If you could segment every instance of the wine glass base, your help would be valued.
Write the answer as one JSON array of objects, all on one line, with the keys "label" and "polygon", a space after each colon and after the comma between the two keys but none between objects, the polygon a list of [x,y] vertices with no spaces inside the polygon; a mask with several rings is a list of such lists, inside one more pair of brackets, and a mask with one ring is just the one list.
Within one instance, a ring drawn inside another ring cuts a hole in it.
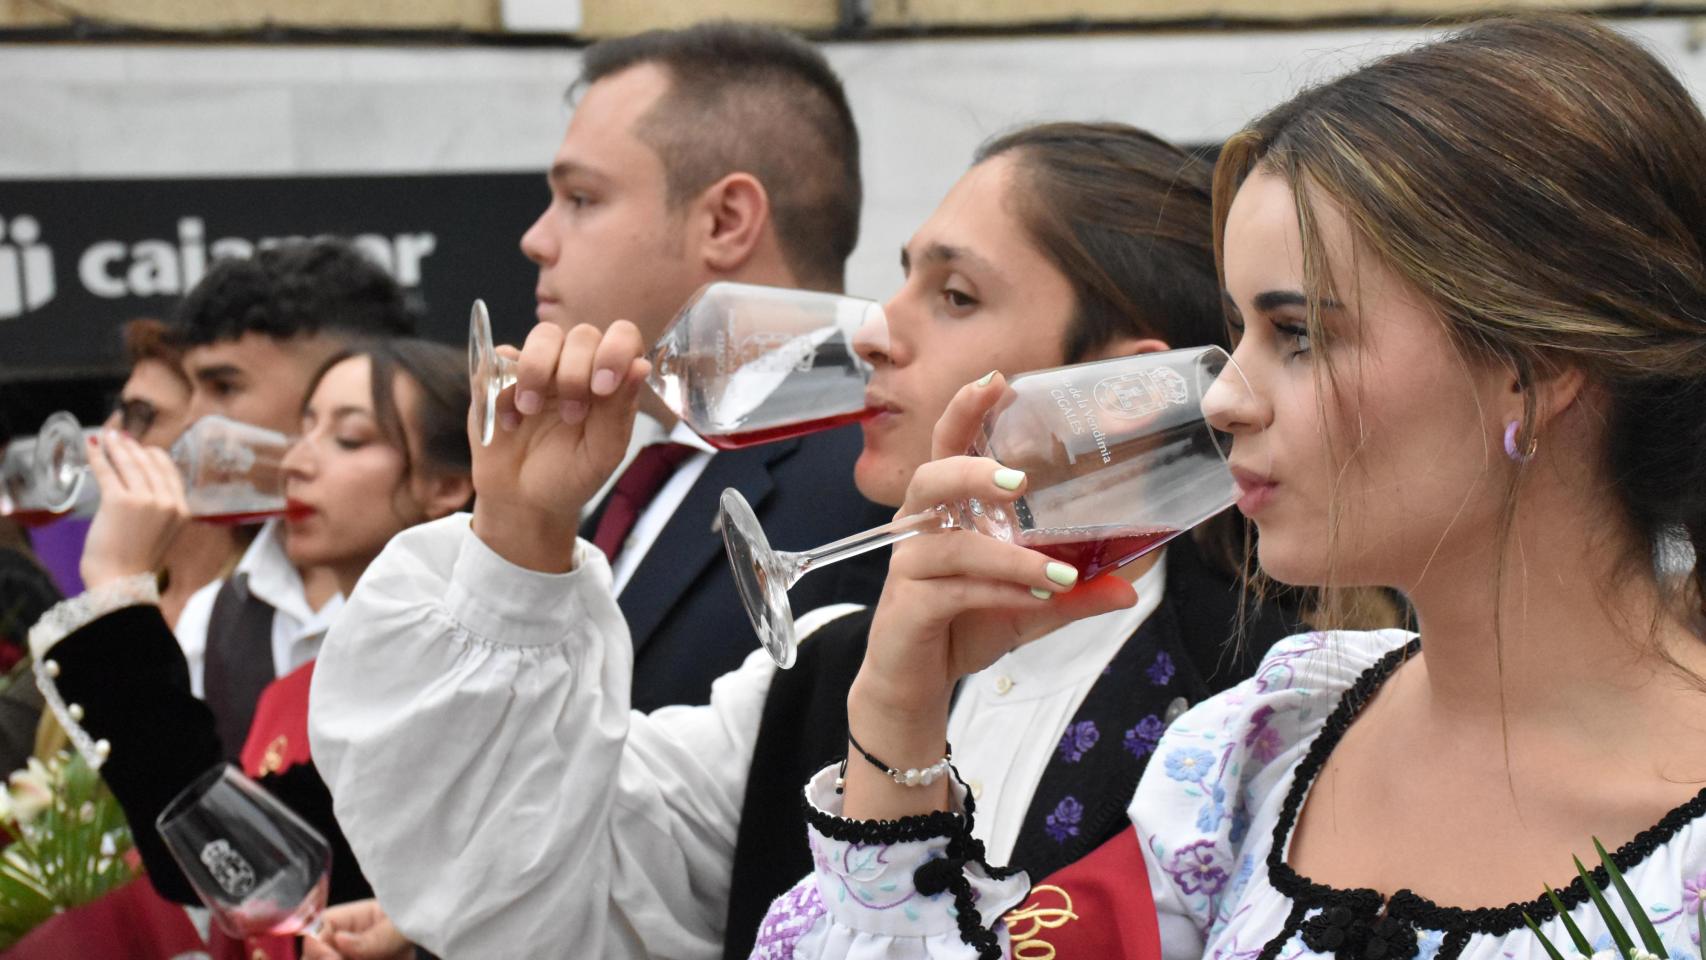
[{"label": "wine glass base", "polygon": [[498,394],[504,389],[499,370],[499,359],[495,346],[488,311],[483,301],[476,299],[471,310],[468,359],[472,386],[473,414],[480,427],[481,444],[489,447],[494,435]]},{"label": "wine glass base", "polygon": [[783,563],[769,545],[763,529],[751,508],[739,492],[731,488],[724,491],[720,499],[720,525],[725,546],[744,607],[763,646],[780,668],[788,670],[795,662],[797,645],[792,614],[787,595],[790,579]]},{"label": "wine glass base", "polygon": [[88,463],[81,426],[75,416],[61,410],[48,417],[38,435],[35,451],[37,482],[47,509],[54,513],[65,513],[75,504],[86,480]]}]

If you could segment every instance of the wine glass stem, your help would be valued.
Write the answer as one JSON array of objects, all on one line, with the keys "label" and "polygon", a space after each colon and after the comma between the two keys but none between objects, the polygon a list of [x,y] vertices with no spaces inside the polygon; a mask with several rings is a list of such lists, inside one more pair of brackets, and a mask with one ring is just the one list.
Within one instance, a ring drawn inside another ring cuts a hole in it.
[{"label": "wine glass stem", "polygon": [[928,531],[952,528],[957,524],[947,505],[939,504],[934,508],[897,519],[887,524],[842,539],[809,551],[778,554],[789,572],[788,581],[790,587],[808,571],[880,548]]}]

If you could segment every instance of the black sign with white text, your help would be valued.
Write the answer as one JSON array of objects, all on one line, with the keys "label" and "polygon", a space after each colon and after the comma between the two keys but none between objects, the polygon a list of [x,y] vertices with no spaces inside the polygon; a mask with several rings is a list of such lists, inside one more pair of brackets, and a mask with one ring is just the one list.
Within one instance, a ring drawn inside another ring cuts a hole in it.
[{"label": "black sign with white text", "polygon": [[549,200],[541,173],[479,174],[220,179],[0,181],[0,382],[122,374],[121,325],[136,316],[170,316],[177,300],[220,257],[243,256],[286,238],[331,234],[347,237],[391,272],[423,309],[422,335],[457,344],[465,342],[469,307],[476,296],[487,301],[500,342],[519,343],[532,325],[536,268],[518,251],[519,238]]}]

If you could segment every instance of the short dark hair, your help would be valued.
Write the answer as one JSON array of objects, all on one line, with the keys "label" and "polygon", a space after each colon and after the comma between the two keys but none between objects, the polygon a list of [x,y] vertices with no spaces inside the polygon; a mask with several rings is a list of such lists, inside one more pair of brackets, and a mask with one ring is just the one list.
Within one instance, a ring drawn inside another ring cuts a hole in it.
[{"label": "short dark hair", "polygon": [[329,237],[287,241],[250,257],[218,260],[180,304],[176,316],[179,336],[187,347],[235,339],[253,331],[278,339],[329,332],[356,337],[377,337],[413,334],[417,322],[399,286],[380,265],[345,240]]},{"label": "short dark hair", "polygon": [[976,152],[977,163],[1006,154],[1017,164],[1020,187],[1009,194],[1015,213],[1033,243],[1047,256],[1073,286],[1077,310],[1067,329],[1064,353],[1067,362],[1077,362],[1094,350],[1122,336],[1156,337],[1176,348],[1210,345],[1229,347],[1221,289],[1214,262],[1210,164],[1148,133],[1125,124],[1058,122],[1025,127],[989,141]]},{"label": "short dark hair", "polygon": [[857,128],[840,81],[821,53],[803,38],[778,28],[714,21],[679,30],[656,30],[597,43],[585,51],[581,73],[569,94],[635,66],[654,63],[669,75],[669,89],[638,124],[634,134],[656,152],[664,166],[669,204],[677,208],[731,172],[746,172],[759,179],[769,196],[772,220],[787,263],[801,282],[840,288],[847,259],[857,243],[862,192]]}]

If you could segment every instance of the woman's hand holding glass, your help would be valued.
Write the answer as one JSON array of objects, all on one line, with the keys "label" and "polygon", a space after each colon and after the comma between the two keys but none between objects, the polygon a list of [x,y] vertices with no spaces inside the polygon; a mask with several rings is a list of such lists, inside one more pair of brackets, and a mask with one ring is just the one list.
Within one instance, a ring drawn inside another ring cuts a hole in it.
[{"label": "woman's hand holding glass", "polygon": [[100,506],[91,525],[80,563],[80,572],[86,587],[94,589],[122,578],[159,569],[167,548],[190,516],[181,473],[166,450],[143,445],[116,430],[107,429],[87,441],[89,468],[101,494]]},{"label": "woman's hand holding glass", "polygon": [[414,946],[398,930],[373,898],[330,906],[323,912],[318,933],[303,936],[302,945],[302,960],[412,960],[417,956]]},{"label": "woman's hand holding glass", "polygon": [[[895,543],[885,587],[875,614],[865,658],[848,698],[849,727],[864,748],[895,768],[923,768],[942,758],[951,690],[960,678],[984,669],[1009,651],[1068,622],[1134,605],[1137,597],[1128,582],[1108,575],[1078,585],[1076,570],[1037,551],[968,529],[951,529]],[[986,413],[1003,397],[1007,382],[998,374],[989,381],[961,388],[934,429],[932,454],[936,459],[915,471],[899,516],[911,516],[942,504],[973,500],[1006,506],[1025,494],[1025,478],[991,459],[956,455],[973,446]],[[948,788],[901,788],[856,755],[848,767],[846,815],[866,819],[887,819],[945,807]]]},{"label": "woman's hand holding glass", "polygon": [[606,330],[583,324],[566,331],[551,324],[536,324],[520,351],[505,347],[498,350],[517,362],[517,381],[496,398],[496,431],[489,447],[478,442],[482,425],[470,414],[476,497],[474,530],[490,548],[518,566],[549,572],[564,572],[572,567],[573,548],[582,508],[619,466],[625,454],[637,409],[637,395],[650,369],[640,331],[629,321],[617,321]]}]

